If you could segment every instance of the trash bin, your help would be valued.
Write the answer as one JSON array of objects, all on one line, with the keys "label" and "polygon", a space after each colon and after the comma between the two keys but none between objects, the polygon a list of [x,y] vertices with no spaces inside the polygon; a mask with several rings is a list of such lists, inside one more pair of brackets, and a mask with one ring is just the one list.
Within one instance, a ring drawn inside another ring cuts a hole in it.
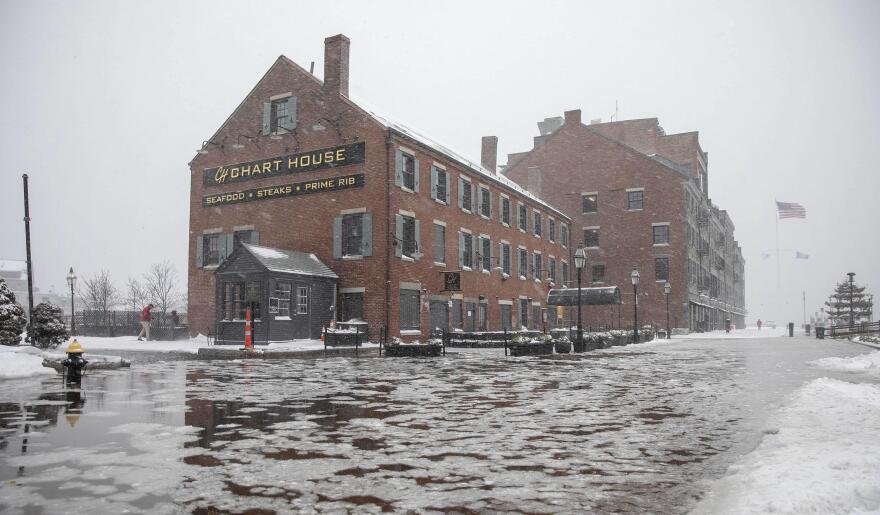
[{"label": "trash bin", "polygon": [[666,330],[664,329],[658,329],[657,334],[658,335],[657,337],[661,339],[666,339],[667,337]]},{"label": "trash bin", "polygon": [[816,338],[819,339],[824,339],[825,335],[825,328],[818,325],[815,329]]},{"label": "trash bin", "polygon": [[805,324],[805,332],[808,337],[810,334],[811,329],[811,325],[809,324]]},{"label": "trash bin", "polygon": [[792,322],[788,323],[788,328],[789,336],[792,337],[794,336],[794,324],[795,323]]}]

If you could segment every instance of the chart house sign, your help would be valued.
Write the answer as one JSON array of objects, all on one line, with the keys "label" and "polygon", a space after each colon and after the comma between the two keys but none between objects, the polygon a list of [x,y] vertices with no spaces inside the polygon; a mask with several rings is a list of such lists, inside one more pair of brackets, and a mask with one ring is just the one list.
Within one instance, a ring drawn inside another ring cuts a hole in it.
[{"label": "chart house sign", "polygon": [[231,165],[226,165],[203,169],[203,181],[206,186],[214,186],[250,180],[331,168],[364,162],[365,154],[365,142],[360,142],[352,144],[287,155]]},{"label": "chart house sign", "polygon": [[208,195],[203,197],[203,207],[213,207],[238,203],[279,198],[332,191],[342,190],[364,186],[364,174],[354,174],[352,175],[340,176],[295,183]]}]

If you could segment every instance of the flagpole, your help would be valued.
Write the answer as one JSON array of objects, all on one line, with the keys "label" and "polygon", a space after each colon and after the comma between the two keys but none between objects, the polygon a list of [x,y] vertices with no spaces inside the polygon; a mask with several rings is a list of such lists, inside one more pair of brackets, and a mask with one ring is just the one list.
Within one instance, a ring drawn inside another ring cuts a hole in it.
[{"label": "flagpole", "polygon": [[775,221],[776,243],[777,272],[777,288],[779,289],[781,285],[780,278],[780,260],[779,251],[778,228],[778,222],[779,218],[778,213],[778,205],[776,200],[774,197],[774,207],[777,211],[777,215]]}]

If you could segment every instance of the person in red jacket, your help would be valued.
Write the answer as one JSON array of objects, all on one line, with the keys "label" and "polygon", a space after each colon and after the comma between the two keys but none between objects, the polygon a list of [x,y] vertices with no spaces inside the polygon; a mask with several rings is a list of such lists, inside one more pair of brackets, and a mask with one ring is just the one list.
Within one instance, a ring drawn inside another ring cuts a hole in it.
[{"label": "person in red jacket", "polygon": [[155,306],[151,303],[142,309],[140,316],[140,323],[142,327],[141,331],[138,335],[138,342],[143,340],[142,336],[145,335],[147,340],[150,340],[150,324],[152,317],[150,311]]}]

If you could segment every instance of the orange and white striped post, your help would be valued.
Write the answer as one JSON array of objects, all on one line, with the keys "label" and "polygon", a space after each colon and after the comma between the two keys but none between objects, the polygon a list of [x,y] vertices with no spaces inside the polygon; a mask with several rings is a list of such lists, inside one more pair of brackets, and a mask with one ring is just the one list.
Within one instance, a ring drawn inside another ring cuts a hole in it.
[{"label": "orange and white striped post", "polygon": [[251,311],[250,307],[247,307],[246,312],[245,324],[244,335],[244,350],[253,350],[252,337],[251,315]]}]

